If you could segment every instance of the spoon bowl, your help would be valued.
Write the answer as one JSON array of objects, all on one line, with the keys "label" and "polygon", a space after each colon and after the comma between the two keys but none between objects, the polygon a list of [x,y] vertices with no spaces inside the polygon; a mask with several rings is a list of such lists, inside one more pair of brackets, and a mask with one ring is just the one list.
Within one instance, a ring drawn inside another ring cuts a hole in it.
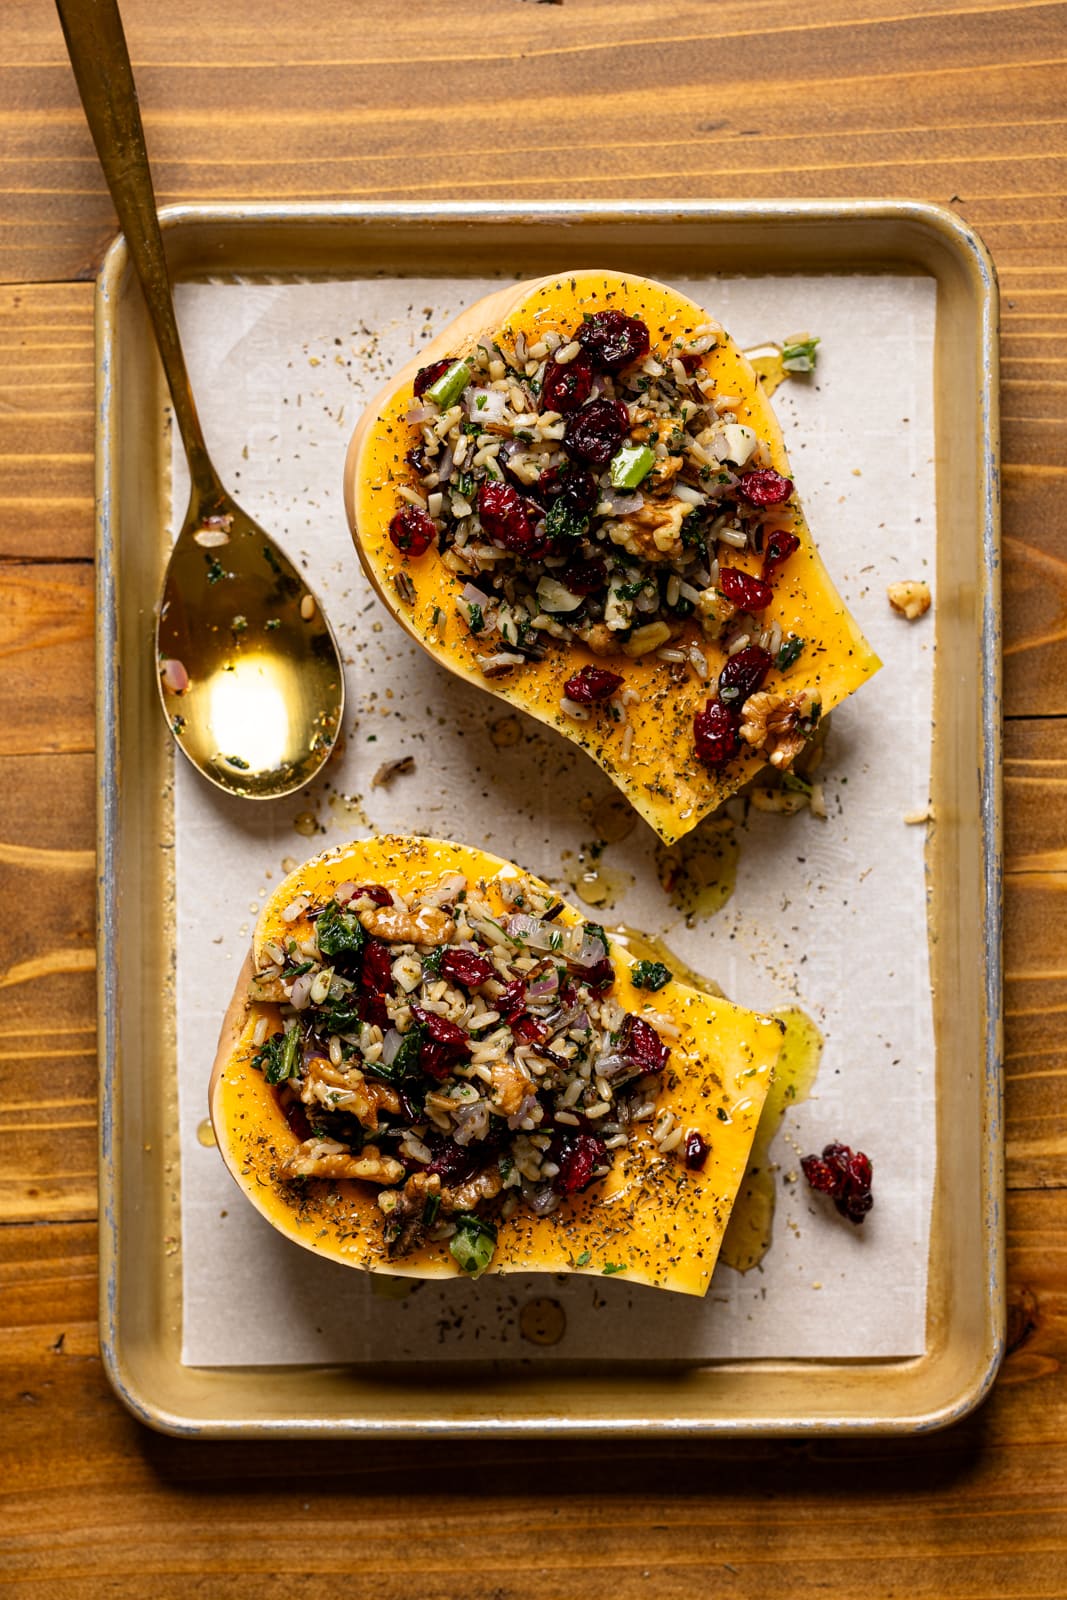
[{"label": "spoon bowl", "polygon": [[271,538],[226,492],[210,459],[191,392],[180,341],[137,97],[117,0],[55,0],[77,86],[134,268],[140,281],[188,462],[192,487],[184,524],[169,558],[156,623],[156,667],[163,710],[179,748],[211,783],[237,796],[259,799],[283,797],[309,782],[328,758],[340,733],[344,704],[344,676],[339,650],[329,622],[302,575]]},{"label": "spoon bowl", "polygon": [[205,503],[195,493],[166,569],[156,628],[158,679],[164,712],[178,745],[204,776],[224,790],[249,798],[278,798],[299,788],[315,775],[336,743],[343,706],[343,674],[330,625],[298,570],[257,523],[223,491]]}]

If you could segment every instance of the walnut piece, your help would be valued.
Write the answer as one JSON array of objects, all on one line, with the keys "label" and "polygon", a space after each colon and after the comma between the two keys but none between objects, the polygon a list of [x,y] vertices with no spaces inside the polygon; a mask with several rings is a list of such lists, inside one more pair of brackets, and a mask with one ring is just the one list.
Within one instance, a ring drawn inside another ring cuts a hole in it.
[{"label": "walnut piece", "polygon": [[380,1111],[386,1111],[395,1115],[402,1109],[396,1091],[385,1083],[367,1080],[357,1068],[341,1069],[324,1058],[316,1057],[309,1061],[299,1096],[305,1105],[319,1104],[329,1109],[342,1110],[355,1116],[361,1124],[371,1132],[377,1131]]},{"label": "walnut piece", "polygon": [[602,622],[598,622],[588,627],[584,633],[579,630],[579,635],[590,650],[595,654],[603,656],[613,654],[618,648],[618,640],[616,634]]},{"label": "walnut piece", "polygon": [[369,908],[359,912],[359,920],[364,928],[371,936],[388,942],[439,945],[450,943],[455,935],[455,921],[439,908],[423,906],[413,912],[390,906]]},{"label": "walnut piece", "polygon": [[931,607],[931,595],[929,587],[925,582],[908,580],[890,584],[887,589],[887,594],[891,608],[911,622],[925,614]]},{"label": "walnut piece", "polygon": [[505,1116],[515,1116],[532,1086],[531,1082],[517,1064],[505,1061],[497,1061],[491,1067],[494,1102],[494,1106]]},{"label": "walnut piece", "polygon": [[611,541],[635,557],[652,563],[678,559],[684,551],[681,530],[683,519],[694,509],[686,502],[673,496],[664,500],[647,500],[640,509],[620,518],[606,521],[603,525]]},{"label": "walnut piece", "polygon": [[300,1144],[281,1165],[280,1173],[283,1178],[309,1177],[335,1180],[358,1179],[386,1184],[396,1184],[404,1175],[404,1168],[398,1160],[382,1154],[376,1146],[369,1144],[357,1155],[332,1139],[311,1137]]},{"label": "walnut piece", "polygon": [[746,743],[761,751],[776,769],[787,770],[803,748],[812,731],[816,703],[811,695],[805,691],[792,695],[782,695],[769,691],[760,691],[749,696],[742,709],[740,736]]}]

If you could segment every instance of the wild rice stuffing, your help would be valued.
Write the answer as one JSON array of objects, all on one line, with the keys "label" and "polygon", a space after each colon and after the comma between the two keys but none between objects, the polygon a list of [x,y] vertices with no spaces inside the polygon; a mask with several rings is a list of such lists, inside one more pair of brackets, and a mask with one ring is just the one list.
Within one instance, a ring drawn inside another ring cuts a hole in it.
[{"label": "wild rice stuffing", "polygon": [[720,393],[704,361],[723,331],[708,321],[656,345],[644,321],[612,308],[586,313],[571,335],[550,331],[532,345],[519,333],[510,345],[484,338],[469,356],[438,361],[418,372],[407,422],[420,433],[406,459],[413,473],[388,530],[395,549],[413,560],[435,546],[461,584],[456,608],[477,645],[486,677],[508,676],[552,649],[578,640],[598,657],[612,657],[616,671],[587,665],[566,682],[560,710],[576,720],[587,720],[586,708],[604,703],[617,715],[628,660],[652,655],[706,681],[709,669],[699,641],[712,639],[731,659],[742,656],[732,678],[709,687],[717,718],[713,737],[694,726],[695,754],[711,768],[737,753],[742,701],[761,686],[773,664],[784,670],[798,658],[804,642],[759,619],[772,600],[774,575],[800,545],[791,529],[793,483],[771,467],[767,442],[739,418],[740,395]]},{"label": "wild rice stuffing", "polygon": [[267,944],[268,965],[252,980],[251,999],[280,1003],[283,1028],[258,1041],[254,1064],[277,1089],[299,1145],[280,1167],[281,1180],[358,1179],[378,1185],[387,1253],[397,1258],[425,1241],[446,1241],[461,1269],[478,1274],[492,1259],[498,1228],[520,1205],[544,1216],[606,1175],[636,1124],[652,1124],[651,1136],[665,1155],[679,1147],[683,1132],[670,1112],[656,1114],[658,1077],[668,1061],[670,1025],[626,1012],[611,996],[614,977],[605,930],[593,924],[559,925],[561,905],[524,879],[514,880],[504,917],[494,914],[478,887],[455,872],[408,897],[379,885],[343,884],[322,904],[301,896],[292,904],[312,925],[310,939]]}]

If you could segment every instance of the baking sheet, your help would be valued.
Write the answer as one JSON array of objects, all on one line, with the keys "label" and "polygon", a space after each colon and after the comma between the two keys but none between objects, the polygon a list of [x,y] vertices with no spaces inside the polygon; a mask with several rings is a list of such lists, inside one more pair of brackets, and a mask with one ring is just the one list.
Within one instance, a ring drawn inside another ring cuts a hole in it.
[{"label": "baking sheet", "polygon": [[[605,917],[664,934],[673,948],[746,1005],[801,1004],[823,1028],[827,1048],[812,1100],[790,1112],[773,1154],[780,1163],[775,1242],[761,1269],[743,1277],[721,1266],[705,1303],[611,1282],[535,1278],[420,1285],[402,1301],[382,1299],[373,1281],[312,1257],[272,1232],[240,1197],[215,1152],[198,1143],[216,1031],[260,902],[288,860],[376,827],[432,831],[487,845],[566,887],[564,851],[577,858],[610,787],[588,760],[551,732],[521,721],[519,743],[498,748],[509,709],[435,667],[372,601],[351,547],[340,504],[340,462],[359,409],[387,373],[464,304],[496,283],[401,279],[309,284],[191,284],[178,287],[179,310],[191,373],[215,460],[247,509],[302,556],[335,624],[347,659],[350,722],[343,760],[301,798],[262,807],[226,800],[179,763],[175,798],[185,1362],[201,1365],[498,1357],[670,1361],[739,1356],[905,1356],[923,1351],[935,1126],[922,829],[902,820],[927,806],[933,657],[932,617],[910,628],[888,612],[884,585],[898,577],[932,577],[934,560],[933,389],[934,281],[928,277],[831,277],[680,282],[746,345],[808,326],[824,338],[816,381],[786,385],[776,396],[800,489],[832,574],[887,666],[834,717],[824,775],[830,818],[754,816],[740,829],[736,892],[716,917],[689,926],[659,888],[653,836],[643,823],[603,853],[609,870],[635,880]],[[839,1136],[868,1151],[875,1163],[876,1207],[863,1230],[852,1230],[790,1180],[800,1153]],[[521,1308],[533,1295],[560,1302],[567,1330],[546,1349],[523,1338]],[[387,788],[369,787],[381,761],[412,753],[416,770]],[[178,521],[185,496],[177,463]]]}]

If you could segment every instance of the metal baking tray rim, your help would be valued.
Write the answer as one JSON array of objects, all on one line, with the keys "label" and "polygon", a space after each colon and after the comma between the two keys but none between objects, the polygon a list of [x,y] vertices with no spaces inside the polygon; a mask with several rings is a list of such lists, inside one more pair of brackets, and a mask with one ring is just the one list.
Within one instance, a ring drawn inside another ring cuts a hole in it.
[{"label": "metal baking tray rim", "polygon": [[[983,1129],[975,1221],[981,1236],[980,1330],[961,1373],[946,1359],[947,1339],[934,1340],[923,1356],[897,1362],[737,1362],[716,1364],[714,1375],[844,1375],[872,1368],[914,1386],[916,1403],[889,1414],[843,1403],[820,1414],[787,1407],[746,1414],[700,1409],[590,1412],[572,1404],[531,1408],[523,1384],[487,1380],[488,1396],[515,1404],[517,1390],[527,1410],[467,1415],[371,1416],[343,1406],[314,1416],[227,1414],[214,1395],[241,1378],[246,1369],[173,1369],[173,1360],[146,1364],[124,1317],[124,1208],[130,1204],[122,1145],[124,1107],[131,1085],[122,1078],[122,1050],[130,1028],[120,1009],[119,962],[124,911],[121,852],[130,820],[123,808],[122,714],[133,671],[123,669],[118,559],[120,430],[114,364],[119,298],[129,267],[121,235],[109,248],[97,283],[97,557],[98,981],[100,1082],[100,1326],[103,1363],[117,1394],[134,1415],[161,1431],[181,1436],[512,1437],[563,1434],[586,1436],[764,1435],[922,1432],[950,1425],[981,1404],[996,1376],[1004,1351],[1003,1157],[1001,1045],[1001,820],[998,363],[996,275],[979,237],[950,210],[910,200],[778,202],[645,202],[458,204],[225,204],[172,206],[161,211],[161,223],[180,276],[182,240],[204,228],[220,237],[218,271],[233,270],[234,238],[282,228],[301,241],[318,229],[325,236],[324,275],[337,275],[337,259],[354,228],[429,226],[475,230],[503,226],[533,229],[707,227],[720,229],[744,255],[786,228],[804,242],[789,260],[795,271],[818,266],[822,250],[843,270],[888,265],[867,239],[882,230],[903,245],[901,258],[930,270],[939,282],[939,306],[953,292],[970,298],[977,446],[970,518],[977,535],[980,658],[976,677],[982,949],[982,1057],[975,1108]],[[294,1370],[256,1368],[259,1381]],[[689,1370],[687,1387],[711,1369]],[[326,1381],[341,1369],[311,1369]],[[157,768],[165,781],[169,748]]]}]

